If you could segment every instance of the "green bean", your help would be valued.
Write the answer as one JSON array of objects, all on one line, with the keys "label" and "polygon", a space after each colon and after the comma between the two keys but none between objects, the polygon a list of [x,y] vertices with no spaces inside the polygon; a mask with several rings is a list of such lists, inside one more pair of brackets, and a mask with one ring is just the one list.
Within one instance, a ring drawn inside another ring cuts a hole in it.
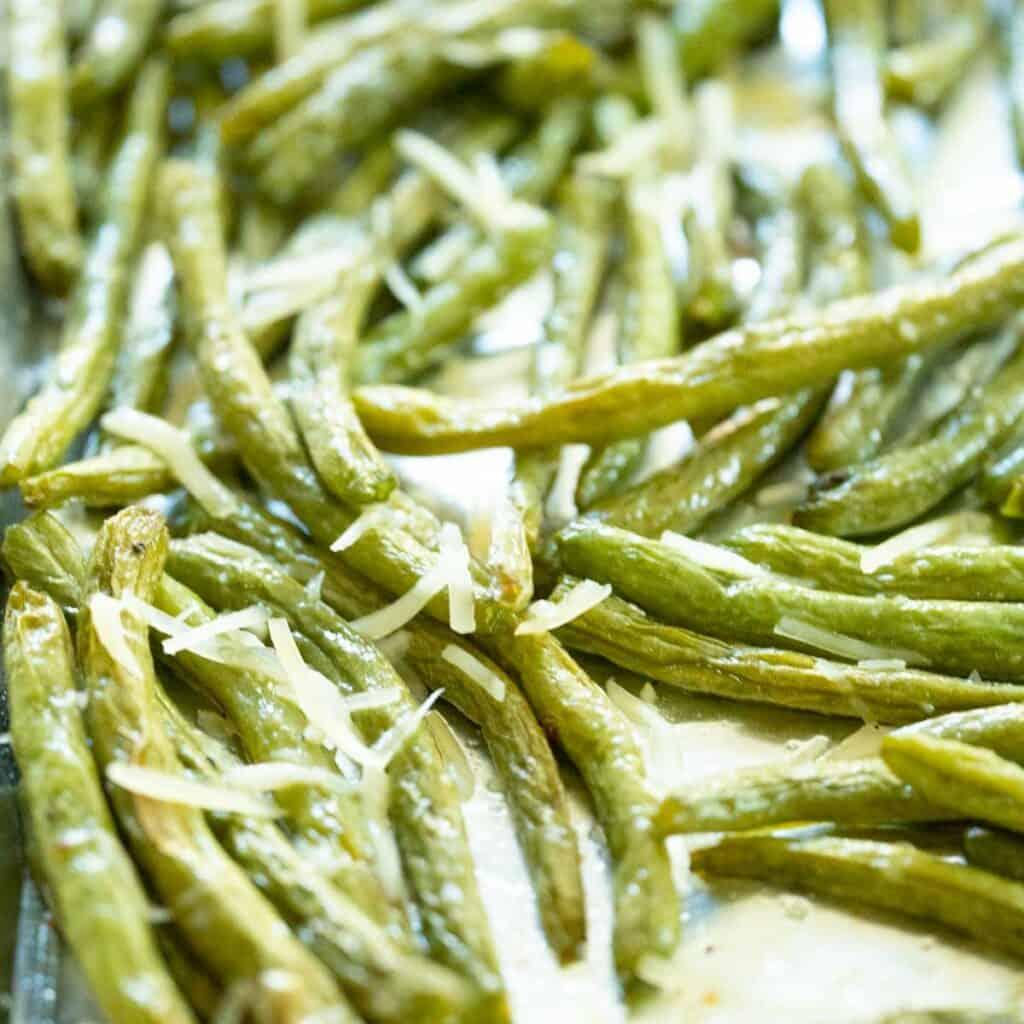
[{"label": "green bean", "polygon": [[[337,890],[319,868],[295,851],[278,828],[270,823],[234,815],[212,815],[210,823],[221,842],[266,896],[292,924],[301,940],[335,975],[359,1011],[375,1021],[398,1022],[410,1020],[440,1022],[467,1015],[474,999],[471,989],[457,975],[401,948],[353,903]],[[243,763],[223,744],[199,731],[168,701],[164,705],[165,725],[185,766],[203,778],[216,779]]]},{"label": "green bean", "polygon": [[1024,882],[1024,842],[1014,834],[975,825],[965,832],[963,843],[964,854],[969,864],[1018,882]]},{"label": "green bean", "polygon": [[919,247],[920,231],[916,202],[907,173],[885,120],[882,59],[885,45],[884,8],[880,0],[858,0],[854,3],[832,0],[825,4],[829,29],[836,126],[845,151],[865,195],[886,220],[893,243],[911,253]]},{"label": "green bean", "polygon": [[175,928],[164,924],[156,937],[170,975],[196,1014],[203,1020],[210,1020],[221,1005],[221,995],[219,987],[205,970],[185,947]]},{"label": "green bean", "polygon": [[158,0],[100,0],[87,36],[76,53],[71,69],[71,89],[76,101],[85,104],[97,102],[114,93],[138,70],[160,18],[163,4]]},{"label": "green bean", "polygon": [[358,505],[384,500],[396,486],[394,474],[365,435],[347,397],[347,369],[355,350],[361,323],[379,281],[379,273],[374,266],[355,267],[344,281],[339,295],[307,310],[300,316],[290,352],[290,405],[314,464],[325,487],[344,503]]},{"label": "green bean", "polygon": [[[355,1020],[326,970],[301,946],[275,912],[217,844],[198,809],[150,800],[116,787],[111,794],[116,816],[153,886],[193,948],[225,984],[237,980],[256,983],[272,1020],[297,1021],[311,1013],[328,1013],[338,1021]],[[121,634],[135,667],[117,661],[107,650],[86,601],[77,625],[82,668],[89,696],[88,723],[96,760],[105,771],[112,764],[130,764],[179,775],[182,768],[161,722],[156,683],[144,624],[133,614],[121,613]],[[128,590],[144,600],[152,596],[161,574],[168,539],[160,517],[146,510],[129,509],[108,520],[101,529],[90,562],[90,593],[120,599]],[[280,988],[266,982],[265,971],[288,978],[290,983]]]},{"label": "green bean", "polygon": [[[205,389],[225,431],[236,439],[244,464],[263,488],[291,506],[319,543],[328,546],[353,522],[353,514],[322,491],[286,409],[274,393],[260,361],[247,342],[227,301],[224,248],[218,242],[212,184],[200,169],[183,162],[169,162],[160,181],[166,221],[172,235],[170,242]],[[401,528],[385,524],[369,530],[345,552],[345,559],[391,593],[404,593],[436,562],[436,555]],[[488,631],[509,617],[491,592],[479,586],[476,605],[478,630]],[[445,618],[448,599],[440,595],[428,607],[432,614]]]},{"label": "green bean", "polygon": [[996,705],[1024,699],[1024,687],[961,679],[910,668],[897,670],[849,665],[805,654],[768,647],[740,646],[653,619],[628,602],[613,596],[558,630],[558,636],[569,648],[601,656],[616,665],[682,690],[821,713],[861,718],[890,723],[912,722],[936,713]]},{"label": "green bean", "polygon": [[727,537],[724,543],[752,561],[765,566],[772,571],[803,580],[825,589],[854,594],[900,594],[908,597],[968,601],[1024,601],[1024,552],[1012,545],[959,546],[954,542],[918,549],[869,572],[862,569],[862,557],[869,550],[859,545],[781,524],[756,524]]},{"label": "green bean", "polygon": [[136,271],[124,327],[124,340],[118,355],[110,386],[109,407],[114,408],[129,408],[153,412],[162,405],[167,382],[168,363],[175,337],[174,323],[175,313],[173,282],[173,269],[168,252],[161,243],[153,242],[144,249]]},{"label": "green bean", "polygon": [[989,1012],[966,1009],[944,1009],[946,1010],[903,1011],[887,1015],[879,1020],[879,1024],[1014,1024],[1014,1010]]},{"label": "green bean", "polygon": [[895,450],[863,465],[823,479],[820,487],[796,513],[795,522],[811,530],[843,536],[855,536],[877,533],[910,523],[977,475],[987,453],[1004,441],[1024,414],[1024,351],[1018,353],[995,379],[940,425],[933,437],[918,444]]},{"label": "green bean", "polygon": [[749,0],[739,4],[731,0],[698,0],[694,2],[674,4],[676,30],[682,64],[689,78],[696,78],[714,70],[748,46],[771,33],[779,17],[779,0]]},{"label": "green bean", "polygon": [[557,539],[562,566],[575,574],[612,584],[621,595],[667,621],[752,643],[778,643],[780,622],[788,618],[833,636],[837,634],[882,647],[886,654],[865,654],[860,657],[890,657],[929,665],[936,670],[965,674],[976,671],[996,679],[1024,680],[1024,653],[1017,638],[1024,624],[1024,610],[1011,603],[921,600],[879,595],[867,597],[832,593],[803,587],[774,576],[719,578],[671,546],[605,525],[578,522],[564,529]]},{"label": "green bean", "polygon": [[[627,188],[625,197],[627,252],[624,273],[623,307],[621,316],[620,361],[626,363],[663,358],[673,355],[680,347],[680,317],[672,271],[663,242],[657,203],[659,194],[653,186],[636,180]],[[617,441],[605,447],[592,450],[581,472],[576,491],[576,506],[584,510],[605,498],[620,493],[644,458],[647,450],[647,438],[633,437]]]},{"label": "green bean", "polygon": [[690,174],[690,202],[685,212],[683,226],[687,244],[687,279],[683,284],[681,297],[686,315],[707,329],[720,330],[734,320],[740,308],[733,283],[729,238],[732,227],[735,199],[730,164],[732,156],[734,127],[733,97],[730,86],[724,80],[708,80],[698,88],[694,97],[697,140],[697,163]]},{"label": "green bean", "polygon": [[0,441],[0,484],[8,485],[58,464],[79,432],[87,426],[105,399],[121,340],[121,322],[129,288],[129,264],[137,248],[154,168],[161,149],[162,100],[166,102],[169,72],[163,63],[151,63],[140,75],[130,104],[128,128],[112,161],[103,220],[91,242],[63,329],[60,350],[48,381],[20,415],[13,420]]},{"label": "green bean", "polygon": [[[336,24],[326,25],[312,33],[301,50],[289,59],[271,68],[249,83],[225,104],[220,118],[221,132],[227,145],[238,145],[315,92],[331,72],[363,47],[377,42],[409,27],[411,16],[396,3],[383,3]],[[197,39],[206,32],[208,22],[225,9],[213,3],[176,18],[169,23],[167,41],[172,52],[192,51],[203,46]],[[260,20],[260,33],[270,34],[270,17]],[[238,44],[230,40],[228,57],[242,51],[233,48]]]},{"label": "green bean", "polygon": [[[273,37],[274,0],[213,0],[177,14],[168,21],[166,28],[166,45],[173,54],[189,58],[222,59],[261,53],[269,48]],[[306,0],[305,14],[311,24],[346,13],[362,5],[365,0]]]},{"label": "green bean", "polygon": [[804,211],[807,232],[808,294],[812,301],[820,304],[869,291],[871,286],[870,260],[867,235],[854,190],[837,167],[830,163],[816,163],[805,169],[797,186],[795,201]]},{"label": "green bean", "polygon": [[[580,956],[586,930],[578,850],[558,769],[546,739],[516,683],[474,647],[439,624],[418,617],[404,627],[402,659],[429,689],[443,688],[445,699],[479,726],[510,803],[518,837],[538,894],[538,909],[545,932],[561,963]],[[196,526],[214,526],[220,533],[248,545],[281,564],[294,579],[306,579],[323,570],[322,595],[324,602],[347,620],[376,611],[387,599],[372,583],[346,567],[337,556],[319,553],[293,528],[246,503],[241,514],[209,522],[200,514]],[[505,685],[504,701],[490,699],[475,680],[443,656],[450,644],[464,650],[499,676]]]},{"label": "green bean", "polygon": [[36,513],[12,525],[5,531],[0,551],[7,569],[14,578],[27,580],[34,589],[41,590],[58,602],[67,615],[77,614],[85,578],[85,562],[79,545],[66,526],[54,516],[47,513]]},{"label": "green bean", "polygon": [[254,167],[259,187],[268,197],[281,204],[293,202],[309,189],[333,159],[348,148],[360,146],[390,127],[401,115],[458,77],[461,72],[438,56],[435,43],[427,43],[414,32],[363,49],[330,72],[320,87],[256,135],[246,148],[246,161]]},{"label": "green bean", "polygon": [[[488,923],[477,889],[457,796],[432,738],[419,732],[395,756],[390,770],[391,786],[390,814],[430,948],[442,962],[468,976],[491,1001],[496,1015],[507,1014]],[[205,598],[223,607],[237,607],[257,601],[284,616],[318,648],[333,670],[332,679],[343,689],[359,692],[381,688],[400,687],[402,697],[387,706],[361,712],[355,718],[368,739],[375,740],[416,708],[399,676],[379,651],[323,603],[312,598],[301,585],[252,549],[209,533],[172,542],[168,568]]]},{"label": "green bean", "polygon": [[704,783],[665,798],[655,823],[664,834],[743,831],[806,821],[827,821],[847,825],[865,826],[895,822],[938,821],[950,816],[894,775],[877,757],[856,760],[759,767]]},{"label": "green bean", "polygon": [[1024,950],[1021,935],[1024,924],[1024,886],[1000,879],[983,871],[953,863],[905,844],[825,837],[802,840],[771,836],[736,836],[691,853],[691,865],[700,873],[758,879],[777,886],[798,887],[827,898],[898,912],[937,923],[966,934],[990,946],[1018,955]]},{"label": "green bean", "polygon": [[590,92],[615,77],[617,70],[589,43],[570,32],[556,29],[547,32],[538,38],[530,52],[510,60],[498,70],[496,88],[497,94],[512,107],[524,111],[543,111],[550,106],[552,97],[565,98]]},{"label": "green bean", "polygon": [[375,145],[367,151],[330,196],[325,204],[326,210],[343,217],[360,217],[369,210],[374,200],[387,192],[398,170],[399,162],[392,141],[388,139]]},{"label": "green bean", "polygon": [[754,173],[745,184],[746,202],[751,207],[761,272],[759,280],[744,312],[744,319],[751,323],[784,315],[792,311],[802,295],[807,269],[806,236],[809,232],[806,214],[786,188],[771,177],[764,180]]},{"label": "green bean", "polygon": [[[554,293],[551,307],[544,321],[542,337],[531,353],[530,390],[537,399],[547,399],[561,391],[578,373],[582,365],[587,332],[592,320],[608,260],[611,236],[610,224],[615,192],[611,185],[599,178],[577,173],[572,176],[561,190],[555,250],[551,265]],[[543,519],[543,505],[557,471],[558,454],[556,450],[516,452],[513,499],[520,508],[531,548],[537,548]]]},{"label": "green bean", "polygon": [[[409,925],[401,903],[390,896],[374,863],[375,851],[359,794],[344,794],[313,786],[291,787],[277,796],[295,837],[297,848],[304,857],[320,864],[334,885],[374,920],[387,929],[394,942],[410,945]],[[238,732],[245,752],[256,762],[284,761],[330,772],[338,770],[334,760],[322,745],[307,736],[308,720],[276,681],[256,672],[245,672],[245,685],[240,687],[238,670],[184,651],[174,655],[173,663],[199,691],[220,704]],[[212,619],[215,613],[195,593],[175,579],[164,576],[153,599],[162,612],[175,616],[188,613],[190,622],[200,625]]]},{"label": "green bean", "polygon": [[642,755],[629,724],[603,692],[578,666],[555,639],[548,635],[499,635],[491,639],[501,659],[517,671],[528,698],[546,732],[555,736],[582,776],[594,800],[597,817],[605,832],[613,864],[614,905],[613,950],[617,971],[625,983],[632,979],[644,957],[671,954],[679,938],[679,907],[668,856],[663,844],[653,833],[652,818],[658,805],[646,777]]},{"label": "green bean", "polygon": [[88,743],[78,704],[71,639],[62,614],[51,599],[18,582],[8,600],[4,630],[4,655],[11,712],[12,743],[19,766],[35,856],[59,923],[104,1014],[126,1024],[163,1021],[186,1022],[195,1020],[167,973],[149,924],[149,906],[143,886],[116,834]]},{"label": "green bean", "polygon": [[47,289],[63,294],[75,278],[82,259],[70,150],[66,63],[60,0],[17,0],[10,6],[9,62],[7,72],[10,108],[12,191],[18,214],[22,241],[30,268]]},{"label": "green bean", "polygon": [[237,214],[237,248],[246,263],[258,263],[272,258],[282,246],[288,234],[289,224],[286,214],[278,207],[258,196],[246,196]]},{"label": "green bean", "polygon": [[95,222],[101,210],[104,179],[116,128],[116,119],[109,116],[109,111],[91,110],[76,118],[73,127],[71,146],[72,174],[77,203],[83,219],[87,225]]},{"label": "green bean", "polygon": [[393,313],[371,330],[356,353],[355,377],[358,381],[374,383],[402,381],[427,369],[445,347],[458,340],[478,316],[533,273],[549,254],[551,234],[547,219],[539,219],[530,225],[504,233],[499,237],[474,249],[447,279],[435,285],[424,295],[421,309]]},{"label": "green bean", "polygon": [[[586,105],[577,96],[559,97],[550,104],[535,131],[516,147],[503,159],[499,169],[503,183],[510,194],[532,203],[545,201],[563,175],[583,132]],[[457,269],[472,252],[474,245],[479,239],[479,228],[466,221],[459,221],[422,249],[411,262],[410,269],[415,276],[431,283],[438,283]]]},{"label": "green bean", "polygon": [[1024,20],[1021,0],[1016,0],[1007,6],[1008,14],[1008,25],[1004,35],[1007,52],[1006,66],[1006,89],[1009,101],[1011,124],[1017,155],[1018,164],[1024,165]]},{"label": "green bean", "polygon": [[881,753],[890,770],[937,806],[958,814],[1019,832],[1024,831],[1024,803],[1021,798],[1024,793],[1024,769],[992,752],[955,740],[942,739],[920,733],[905,735],[894,734],[883,741]]},{"label": "green bean", "polygon": [[637,56],[646,94],[652,110],[664,125],[668,136],[666,143],[668,161],[675,169],[685,169],[690,160],[693,141],[692,113],[686,91],[686,82],[674,31],[668,20],[644,13],[637,22]]},{"label": "green bean", "polygon": [[893,49],[888,53],[885,69],[885,86],[890,97],[927,108],[939,104],[962,77],[984,42],[988,23],[983,3],[968,2],[958,5],[960,9],[943,23],[932,37]]},{"label": "green bean", "polygon": [[1024,291],[1024,242],[1016,238],[987,252],[942,279],[897,286],[875,294],[834,302],[821,311],[730,330],[676,358],[622,368],[604,376],[580,379],[554,398],[496,406],[449,399],[408,388],[360,388],[355,394],[356,408],[370,436],[384,449],[409,453],[437,453],[500,445],[525,448],[578,441],[597,442],[644,432],[682,418],[707,422],[761,398],[828,381],[844,368],[869,366],[949,343],[966,333],[1000,321],[1012,311]]},{"label": "green bean", "polygon": [[780,462],[791,450],[812,423],[824,400],[821,392],[806,390],[792,398],[764,400],[742,409],[704,436],[697,449],[680,463],[660,471],[630,489],[595,504],[586,518],[654,537],[667,529],[686,534],[696,532],[712,515],[746,492],[759,477]]}]

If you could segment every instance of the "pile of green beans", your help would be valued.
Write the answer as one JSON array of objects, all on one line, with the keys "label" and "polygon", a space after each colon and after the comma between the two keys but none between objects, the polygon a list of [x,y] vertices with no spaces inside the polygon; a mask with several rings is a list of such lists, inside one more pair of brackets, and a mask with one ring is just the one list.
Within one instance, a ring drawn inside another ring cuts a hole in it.
[{"label": "pile of green beans", "polygon": [[[2,634],[7,694],[34,872],[100,1009],[116,1024],[246,1018],[281,1024],[501,1024],[517,1003],[503,976],[517,950],[491,923],[462,806],[473,784],[445,716],[478,735],[504,796],[535,897],[536,921],[559,967],[584,959],[590,942],[581,850],[563,767],[585,791],[608,852],[614,966],[624,1001],[647,993],[652,961],[671,962],[685,919],[671,836],[729,833],[692,851],[693,872],[755,879],[920,918],[1024,957],[1024,557],[1016,548],[1024,505],[1024,233],[1006,232],[952,261],[921,254],[920,176],[888,118],[897,103],[935,120],[975,60],[995,52],[1010,139],[1024,151],[1024,7],[962,0],[933,4],[825,0],[819,91],[802,99],[822,145],[782,162],[745,144],[746,76],[777,43],[787,4],[763,0],[605,0],[207,0],[9,0],[4,93],[16,238],[40,316],[61,321],[55,356],[0,439],[0,486],[17,487],[29,512],[4,530],[0,558],[11,584]],[[886,727],[870,756],[776,763],[687,785],[653,755],[656,704],[633,714],[612,674],[656,687]],[[472,468],[444,494],[418,488],[406,459],[501,448],[511,470],[481,502]],[[530,349],[498,385],[489,363],[495,347]],[[941,831],[962,837],[962,863],[917,842]]]}]

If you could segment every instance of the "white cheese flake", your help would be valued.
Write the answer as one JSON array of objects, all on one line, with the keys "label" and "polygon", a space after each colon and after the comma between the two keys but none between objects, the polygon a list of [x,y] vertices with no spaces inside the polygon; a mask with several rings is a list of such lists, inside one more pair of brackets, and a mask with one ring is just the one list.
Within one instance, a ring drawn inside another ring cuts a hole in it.
[{"label": "white cheese flake", "polygon": [[505,700],[506,686],[505,681],[486,665],[468,651],[454,644],[448,644],[442,651],[442,659],[457,668],[472,681],[479,686],[494,700],[500,703]]},{"label": "white cheese flake", "polygon": [[106,594],[96,593],[91,597],[89,605],[93,629],[109,656],[127,671],[137,677],[142,675],[142,669],[128,645],[122,618],[125,607],[122,602]]},{"label": "white cheese flake", "polygon": [[926,659],[916,652],[895,648],[887,648],[872,644],[857,638],[838,633],[792,617],[784,616],[773,629],[776,635],[851,661],[901,661],[905,664],[926,664]]},{"label": "white cheese flake", "polygon": [[214,638],[226,634],[249,630],[259,630],[266,626],[268,615],[265,609],[258,605],[217,616],[209,621],[197,626],[189,628],[163,640],[163,649],[166,654],[173,655],[182,651],[200,648]]},{"label": "white cheese flake", "polygon": [[530,604],[525,618],[516,628],[515,635],[529,635],[553,631],[581,616],[603,602],[613,592],[609,584],[600,584],[592,580],[582,580],[569,589],[558,601],[539,600]]},{"label": "white cheese flake", "polygon": [[134,442],[150,450],[164,461],[176,479],[211,516],[221,517],[231,514],[237,507],[237,502],[230,490],[215,477],[199,458],[187,433],[159,418],[133,409],[119,408],[107,413],[101,420],[101,426],[106,432],[122,439]]},{"label": "white cheese flake", "polygon": [[660,537],[661,543],[683,554],[704,568],[724,574],[737,577],[750,578],[768,575],[766,570],[736,553],[713,544],[695,540],[671,530],[665,530]]},{"label": "white cheese flake", "polygon": [[107,766],[106,777],[111,783],[136,795],[163,802],[211,811],[242,814],[250,817],[271,818],[281,813],[274,805],[220,783],[203,781],[122,762],[112,762]]}]

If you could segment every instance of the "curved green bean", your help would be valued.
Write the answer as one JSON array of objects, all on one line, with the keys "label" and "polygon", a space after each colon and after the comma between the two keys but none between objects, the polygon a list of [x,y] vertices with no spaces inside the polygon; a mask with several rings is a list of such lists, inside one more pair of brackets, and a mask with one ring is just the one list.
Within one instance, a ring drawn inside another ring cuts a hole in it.
[{"label": "curved green bean", "polygon": [[978,682],[908,668],[903,670],[861,667],[776,648],[742,646],[657,621],[623,599],[612,596],[556,632],[569,648],[600,656],[618,666],[686,691],[810,711],[894,723],[914,722],[936,713],[998,705],[1024,699],[1024,687],[1007,684]]},{"label": "curved green bean", "polygon": [[168,975],[149,923],[149,904],[141,882],[116,833],[88,743],[77,700],[76,672],[70,635],[58,606],[22,581],[14,586],[8,601],[4,627],[4,657],[10,706],[12,743],[19,767],[36,860],[62,929],[102,1010],[112,1019],[130,1024],[165,1022],[187,1024],[195,1019]]},{"label": "curved green bean", "polygon": [[746,492],[755,481],[784,458],[804,434],[823,405],[823,393],[807,390],[790,399],[767,399],[740,410],[702,438],[699,447],[679,464],[666,468],[619,495],[606,498],[589,510],[587,518],[656,538],[666,529],[686,534],[697,531],[715,513]]},{"label": "curved green bean", "polygon": [[562,566],[575,574],[612,584],[618,593],[667,621],[752,643],[773,644],[786,637],[785,645],[809,646],[778,628],[787,619],[823,632],[827,640],[835,635],[878,646],[887,653],[863,654],[862,658],[887,657],[928,665],[935,670],[966,674],[976,671],[993,679],[1024,680],[1024,651],[1020,639],[1024,625],[1024,609],[1010,603],[923,600],[881,595],[861,596],[832,593],[803,587],[774,576],[720,578],[702,567],[675,548],[616,528],[580,521],[564,529],[557,539]]},{"label": "curved green bean", "polygon": [[9,24],[7,79],[10,123],[11,188],[19,219],[22,242],[30,268],[48,290],[64,293],[76,277],[82,258],[70,149],[67,73],[61,3],[57,0],[13,0],[8,12]]},{"label": "curved green bean", "polygon": [[[431,949],[442,962],[466,975],[491,999],[495,1014],[505,1016],[504,997],[486,915],[479,896],[458,800],[433,739],[421,731],[410,738],[394,758],[389,773],[392,784],[389,809],[403,861],[419,907],[423,928]],[[354,719],[370,741],[375,740],[416,708],[399,676],[377,648],[269,560],[243,545],[210,533],[172,542],[168,563],[169,570],[204,597],[222,607],[238,607],[258,601],[289,620],[322,653],[338,686],[352,692],[399,687],[402,696],[389,705],[359,712]]]},{"label": "curved green bean", "polygon": [[818,532],[847,536],[875,534],[910,523],[975,476],[988,452],[1005,440],[1024,414],[1024,352],[1018,353],[990,384],[942,423],[931,438],[907,448],[899,448],[872,461],[823,479],[808,501],[796,510],[795,523]]},{"label": "curved green bean", "polygon": [[695,78],[710,72],[753,43],[770,34],[779,18],[779,0],[749,0],[739,4],[731,0],[699,0],[674,5],[676,34],[683,68],[689,77]]},{"label": "curved green bean", "polygon": [[369,434],[384,450],[425,454],[503,445],[522,448],[577,441],[598,442],[647,431],[680,419],[709,422],[758,399],[829,381],[844,368],[869,366],[946,344],[967,333],[998,322],[1012,312],[1024,291],[1024,241],[1015,239],[991,249],[942,279],[900,285],[874,294],[835,302],[819,311],[730,330],[676,358],[644,363],[573,382],[564,392],[546,400],[534,399],[498,406],[442,397],[407,388],[360,388],[354,393],[356,408]]},{"label": "curved green bean", "polygon": [[831,899],[890,910],[950,927],[990,946],[1018,955],[1024,952],[1024,885],[1006,881],[984,871],[954,863],[906,844],[825,837],[802,840],[771,836],[736,836],[691,853],[692,868],[702,873],[762,880],[770,884],[797,887]]},{"label": "curved green bean", "polygon": [[[275,912],[215,841],[198,809],[147,799],[115,786],[111,794],[115,813],[148,877],[192,947],[225,984],[237,980],[254,983],[272,1020],[297,1022],[310,1014],[329,1013],[338,1021],[356,1021],[327,971],[298,942]],[[104,770],[113,763],[135,765],[181,775],[181,766],[163,726],[145,625],[135,615],[121,611],[121,634],[134,665],[120,662],[109,653],[91,611],[91,599],[83,604],[77,628],[82,669],[89,695],[88,722],[95,758]],[[120,599],[128,590],[143,600],[151,597],[160,578],[167,545],[166,531],[160,516],[143,509],[127,509],[107,521],[101,529],[90,561],[90,594]],[[290,980],[286,986],[268,984],[267,972]]]},{"label": "curved green bean", "polygon": [[138,246],[154,171],[161,150],[163,111],[169,86],[169,73],[162,61],[149,64],[139,77],[131,100],[127,130],[112,160],[102,221],[90,244],[63,329],[60,350],[51,374],[40,392],[30,400],[25,410],[10,423],[0,442],[0,485],[8,485],[60,463],[77,434],[89,424],[106,396],[121,340],[123,317],[129,289],[130,262]]},{"label": "curved green bean", "polygon": [[5,566],[14,578],[27,580],[34,589],[43,591],[59,603],[66,614],[75,615],[81,602],[86,570],[85,560],[78,542],[63,523],[54,516],[40,511],[6,529],[0,550]]}]

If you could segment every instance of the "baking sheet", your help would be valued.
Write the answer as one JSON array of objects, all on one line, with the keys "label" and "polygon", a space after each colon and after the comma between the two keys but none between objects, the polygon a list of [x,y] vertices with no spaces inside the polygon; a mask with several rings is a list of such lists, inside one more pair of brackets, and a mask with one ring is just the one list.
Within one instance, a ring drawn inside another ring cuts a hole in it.
[{"label": "baking sheet", "polygon": [[[1016,963],[888,916],[861,914],[755,885],[706,885],[686,874],[687,840],[671,841],[685,900],[684,940],[671,963],[658,966],[664,991],[628,1015],[617,996],[610,954],[611,914],[608,856],[578,778],[566,769],[582,853],[590,942],[585,962],[559,970],[545,944],[534,913],[534,899],[499,786],[474,733],[456,724],[476,771],[476,789],[465,808],[479,879],[498,943],[516,1021],[543,1024],[683,1021],[694,1024],[825,1024],[867,1024],[899,1009],[966,1008],[1010,1011],[1024,1019],[1024,976]],[[932,255],[950,252],[1019,222],[1022,185],[1013,165],[1004,112],[994,87],[996,69],[990,60],[975,68],[934,132],[912,113],[896,114],[903,144],[928,168],[922,189],[925,248]],[[800,756],[807,743],[836,745],[858,727],[854,723],[682,695],[660,688],[657,706],[669,722],[673,754],[652,757],[654,778],[665,789],[735,768]],[[8,999],[14,1024],[76,1024],[99,1019],[60,944],[33,887],[24,886],[10,786],[0,792],[0,970],[6,979],[16,967]],[[826,144],[806,105],[821,96],[822,25],[811,0],[790,0],[783,21],[783,47],[747,71],[740,92],[741,145],[776,152],[780,165],[803,159]],[[32,309],[21,286],[6,219],[0,217],[0,380],[0,425],[14,413],[46,356],[44,317]],[[457,499],[490,475],[496,487],[505,464],[500,453],[401,462],[406,478],[438,496]],[[491,332],[479,349],[490,353],[468,371],[492,387],[523,361],[521,352],[500,352],[507,344],[529,340],[534,322],[531,304],[544,302],[542,281],[510,311],[515,329]],[[16,501],[9,494],[0,498],[0,526],[21,514]],[[860,732],[851,754],[868,752],[874,739]],[[8,752],[0,750],[5,782],[11,782]],[[619,676],[620,683],[636,690],[642,681]],[[458,387],[454,375],[443,384]]]}]

